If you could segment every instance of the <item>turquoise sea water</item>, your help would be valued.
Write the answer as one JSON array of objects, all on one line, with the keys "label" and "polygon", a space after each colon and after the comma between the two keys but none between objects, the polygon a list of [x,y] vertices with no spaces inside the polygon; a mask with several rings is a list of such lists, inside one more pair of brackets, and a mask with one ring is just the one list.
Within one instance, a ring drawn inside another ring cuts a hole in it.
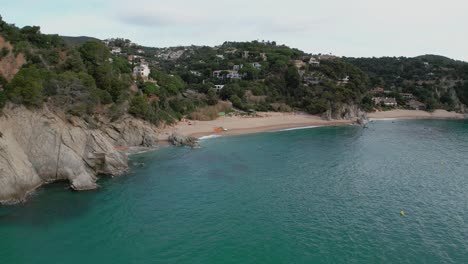
[{"label": "turquoise sea water", "polygon": [[[0,207],[0,263],[277,263],[468,263],[468,122],[420,120],[416,121],[376,121],[367,129],[356,127],[332,127],[219,138],[203,141],[201,149],[165,147],[157,151],[132,157],[132,173],[119,178],[100,180],[101,190],[76,194],[68,191],[65,184],[56,184],[43,188],[25,204],[11,207]],[[401,210],[406,212],[405,216],[400,215]]]}]

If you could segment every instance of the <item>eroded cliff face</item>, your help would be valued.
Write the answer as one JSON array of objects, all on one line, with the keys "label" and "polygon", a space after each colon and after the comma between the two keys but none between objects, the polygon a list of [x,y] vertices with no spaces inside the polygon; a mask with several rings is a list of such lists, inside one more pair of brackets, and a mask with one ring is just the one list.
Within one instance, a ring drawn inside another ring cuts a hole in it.
[{"label": "eroded cliff face", "polygon": [[22,106],[7,105],[0,119],[0,203],[7,203],[23,201],[29,192],[46,183],[63,180],[69,182],[71,187],[76,190],[89,190],[97,187],[96,181],[99,174],[116,175],[124,173],[128,168],[126,154],[119,151],[127,147],[138,146],[152,147],[157,144],[157,129],[145,122],[128,117],[124,117],[119,121],[114,123],[100,122],[97,127],[91,130],[86,122],[78,118],[67,120],[52,112],[45,107],[40,110],[31,111]]}]

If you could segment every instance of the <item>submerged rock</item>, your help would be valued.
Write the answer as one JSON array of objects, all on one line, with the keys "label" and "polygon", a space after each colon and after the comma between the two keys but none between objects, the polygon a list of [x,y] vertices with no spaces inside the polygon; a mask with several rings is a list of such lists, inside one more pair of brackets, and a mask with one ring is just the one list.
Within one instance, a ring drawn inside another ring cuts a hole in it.
[{"label": "submerged rock", "polygon": [[189,136],[185,136],[178,133],[174,133],[168,137],[169,142],[175,146],[188,146],[193,148],[199,146],[197,138]]}]

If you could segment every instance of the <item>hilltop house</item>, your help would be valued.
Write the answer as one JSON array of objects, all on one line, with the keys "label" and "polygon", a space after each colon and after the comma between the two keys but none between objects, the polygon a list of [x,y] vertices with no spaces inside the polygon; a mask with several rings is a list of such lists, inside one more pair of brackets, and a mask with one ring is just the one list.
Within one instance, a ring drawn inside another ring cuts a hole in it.
[{"label": "hilltop house", "polygon": [[312,57],[311,57],[309,61],[309,65],[313,67],[320,67],[320,63],[316,58]]}]

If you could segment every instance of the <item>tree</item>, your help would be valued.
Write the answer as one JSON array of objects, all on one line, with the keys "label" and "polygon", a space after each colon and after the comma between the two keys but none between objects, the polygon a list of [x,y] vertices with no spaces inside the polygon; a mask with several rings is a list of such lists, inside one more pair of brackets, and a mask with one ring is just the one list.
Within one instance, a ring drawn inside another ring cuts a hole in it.
[{"label": "tree", "polygon": [[43,77],[45,74],[35,66],[29,66],[21,69],[14,77],[11,82],[7,85],[6,90],[7,95],[10,100],[16,103],[25,105],[38,107],[42,105],[43,99]]},{"label": "tree", "polygon": [[158,86],[156,84],[149,82],[145,82],[143,85],[143,92],[147,95],[158,95],[160,94],[160,90]]},{"label": "tree", "polygon": [[218,102],[218,98],[214,89],[209,89],[207,95],[207,101],[208,105],[216,105]]},{"label": "tree", "polygon": [[4,107],[6,103],[6,98],[7,100],[5,93],[2,91],[0,91],[0,110]]},{"label": "tree", "polygon": [[300,84],[300,76],[296,67],[291,65],[291,66],[288,67],[288,70],[285,78],[287,83],[287,86],[290,88],[298,88]]},{"label": "tree", "polygon": [[132,98],[132,99],[130,103],[129,113],[137,117],[144,119],[148,118],[149,114],[150,114],[151,108],[148,102],[148,100],[146,95],[137,95]]}]

